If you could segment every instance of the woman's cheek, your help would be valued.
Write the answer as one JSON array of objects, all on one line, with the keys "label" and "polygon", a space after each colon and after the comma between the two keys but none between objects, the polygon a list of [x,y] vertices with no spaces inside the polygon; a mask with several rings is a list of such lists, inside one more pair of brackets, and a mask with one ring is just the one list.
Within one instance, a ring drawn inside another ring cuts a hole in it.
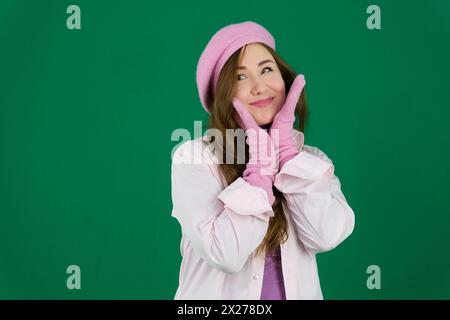
[{"label": "woman's cheek", "polygon": [[265,84],[274,91],[275,91],[278,93],[279,93],[284,90],[284,82],[282,78],[278,75],[274,74],[266,79]]},{"label": "woman's cheek", "polygon": [[246,90],[245,85],[239,84],[236,87],[234,96],[235,96],[242,101],[245,100],[246,96]]},{"label": "woman's cheek", "polygon": [[281,75],[278,74],[274,77],[273,82],[273,87],[274,87],[276,91],[280,92],[284,92],[285,88],[285,84],[283,78],[282,79]]}]

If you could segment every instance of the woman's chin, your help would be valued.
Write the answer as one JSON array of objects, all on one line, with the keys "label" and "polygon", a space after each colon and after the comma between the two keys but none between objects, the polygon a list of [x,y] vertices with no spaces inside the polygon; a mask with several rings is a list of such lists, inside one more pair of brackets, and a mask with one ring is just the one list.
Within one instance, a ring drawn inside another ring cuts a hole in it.
[{"label": "woman's chin", "polygon": [[256,121],[258,124],[259,125],[265,125],[271,123],[273,120],[273,114],[272,116],[260,117],[257,118]]},{"label": "woman's chin", "polygon": [[265,112],[260,112],[254,117],[256,118],[258,123],[263,124],[267,124],[273,121],[273,119],[276,113],[275,110],[268,110]]}]

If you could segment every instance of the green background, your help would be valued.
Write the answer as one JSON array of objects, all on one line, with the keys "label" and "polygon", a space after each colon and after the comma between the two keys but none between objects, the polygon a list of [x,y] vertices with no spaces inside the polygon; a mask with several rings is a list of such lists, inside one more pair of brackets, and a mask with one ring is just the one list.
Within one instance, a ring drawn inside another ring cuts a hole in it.
[{"label": "green background", "polygon": [[[353,234],[335,250],[317,255],[324,299],[450,299],[450,174],[449,170],[450,156],[450,2],[446,0],[422,1],[229,1],[223,2],[201,1],[35,1],[1,0],[0,10],[0,299],[172,299],[178,285],[181,229],[172,216],[170,169],[172,149],[179,143],[171,140],[171,133],[178,128],[187,128],[193,135],[194,121],[208,121],[199,100],[195,80],[196,63],[206,43],[218,29],[228,24],[251,20],[264,25],[276,38],[278,52],[295,70],[306,77],[310,112],[305,144],[319,147],[333,160],[343,191],[355,213],[356,225]],[[67,6],[77,4],[81,10],[81,31],[66,28]],[[381,31],[366,28],[367,6],[377,4],[381,10]],[[81,290],[68,290],[66,268],[73,264],[81,267]],[[381,267],[381,290],[369,290],[366,284],[370,264]]]}]

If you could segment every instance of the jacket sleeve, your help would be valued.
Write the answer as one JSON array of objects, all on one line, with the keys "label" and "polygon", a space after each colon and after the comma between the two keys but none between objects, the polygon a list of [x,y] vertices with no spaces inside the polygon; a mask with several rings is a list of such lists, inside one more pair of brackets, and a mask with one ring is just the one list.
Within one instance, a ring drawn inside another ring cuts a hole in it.
[{"label": "jacket sleeve", "polygon": [[192,246],[205,261],[213,267],[228,273],[238,272],[243,267],[249,256],[258,246],[262,241],[268,228],[270,217],[274,215],[265,191],[259,187],[252,186],[240,177],[224,189],[218,176],[217,165],[213,163],[211,154],[201,142],[191,140],[182,144],[174,153],[172,159],[172,196],[173,208],[172,215],[180,223],[183,235],[190,241]]},{"label": "jacket sleeve", "polygon": [[320,149],[306,145],[296,157],[288,161],[276,176],[274,183],[278,190],[284,194],[285,202],[292,216],[297,235],[304,247],[312,253],[324,252],[333,249],[352,233],[354,226],[354,213],[348,204],[341,190],[340,180],[334,174],[334,166],[329,158]]}]

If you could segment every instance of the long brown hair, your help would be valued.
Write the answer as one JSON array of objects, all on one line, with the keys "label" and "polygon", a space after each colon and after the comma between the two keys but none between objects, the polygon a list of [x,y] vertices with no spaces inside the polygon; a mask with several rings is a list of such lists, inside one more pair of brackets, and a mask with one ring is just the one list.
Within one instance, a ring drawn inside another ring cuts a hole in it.
[{"label": "long brown hair", "polygon": [[[240,164],[237,160],[237,142],[235,138],[231,141],[227,141],[226,129],[236,129],[241,128],[235,119],[235,110],[232,104],[233,94],[237,79],[236,72],[240,56],[240,52],[245,53],[246,45],[231,55],[220,72],[215,96],[211,97],[210,113],[208,121],[208,128],[213,128],[220,131],[224,140],[225,149],[222,144],[219,149],[223,152],[223,160],[219,165],[219,170],[229,185],[238,178],[242,176],[249,158],[248,151],[248,144],[245,145],[245,163]],[[282,205],[282,193],[273,187],[275,201],[272,206],[275,215],[270,219],[268,230],[263,241],[257,249],[256,254],[266,253],[270,253],[288,239],[288,227],[287,222]],[[265,47],[275,59],[285,84],[286,96],[296,76],[295,71],[285,62],[281,58],[272,48],[263,43],[258,43]],[[303,132],[306,124],[307,111],[305,86],[300,96],[296,108],[296,112],[299,118],[299,123],[298,130]],[[235,161],[231,164],[225,162],[227,150],[233,150],[232,156]],[[214,137],[210,137],[210,142],[214,141]]]}]

